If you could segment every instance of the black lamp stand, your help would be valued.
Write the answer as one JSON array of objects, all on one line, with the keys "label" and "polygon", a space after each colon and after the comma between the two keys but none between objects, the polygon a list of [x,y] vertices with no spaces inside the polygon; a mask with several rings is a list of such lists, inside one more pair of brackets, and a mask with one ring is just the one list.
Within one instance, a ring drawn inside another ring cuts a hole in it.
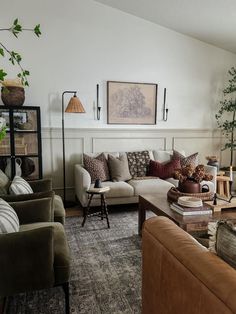
[{"label": "black lamp stand", "polygon": [[75,203],[71,201],[66,201],[66,179],[65,162],[65,142],[64,125],[64,95],[67,94],[74,94],[75,97],[76,95],[77,91],[64,91],[62,94],[62,141],[63,147],[62,145],[63,151],[63,199],[64,207],[66,208],[75,206]]}]

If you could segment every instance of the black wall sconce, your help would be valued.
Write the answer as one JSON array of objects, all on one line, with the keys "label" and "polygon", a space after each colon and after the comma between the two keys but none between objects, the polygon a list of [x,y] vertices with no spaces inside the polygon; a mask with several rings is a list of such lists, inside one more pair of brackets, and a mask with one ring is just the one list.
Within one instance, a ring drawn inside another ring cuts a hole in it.
[{"label": "black wall sconce", "polygon": [[166,88],[164,88],[164,95],[163,110],[163,121],[167,121],[168,119],[168,110],[170,109],[166,108]]},{"label": "black wall sconce", "polygon": [[97,120],[100,120],[100,115],[101,107],[99,101],[99,84],[97,84]]}]

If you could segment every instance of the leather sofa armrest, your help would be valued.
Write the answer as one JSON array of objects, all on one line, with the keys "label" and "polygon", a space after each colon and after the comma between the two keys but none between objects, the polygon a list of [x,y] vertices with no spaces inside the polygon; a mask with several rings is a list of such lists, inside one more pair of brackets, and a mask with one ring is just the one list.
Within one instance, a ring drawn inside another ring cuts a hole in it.
[{"label": "leather sofa armrest", "polygon": [[52,181],[49,177],[49,179],[41,179],[33,181],[28,181],[28,182],[35,193],[37,192],[41,192],[52,191]]},{"label": "leather sofa armrest", "polygon": [[54,203],[53,205],[54,200],[52,196],[48,198],[37,199],[24,201],[14,202],[10,202],[9,204],[13,207],[16,212],[20,222],[20,226],[22,224],[24,224],[39,222],[51,222],[54,220],[53,213]]},{"label": "leather sofa armrest", "polygon": [[45,288],[53,286],[54,281],[53,264],[54,260],[53,247],[53,227],[49,226],[32,230],[16,232],[17,233],[1,234],[0,237],[0,285],[0,297],[3,297],[26,291]]},{"label": "leather sofa armrest", "polygon": [[91,182],[91,177],[87,170],[81,165],[80,164],[76,164],[75,167],[75,192],[77,197],[82,205],[82,206],[86,206],[87,202],[87,198],[86,191],[90,188]]}]

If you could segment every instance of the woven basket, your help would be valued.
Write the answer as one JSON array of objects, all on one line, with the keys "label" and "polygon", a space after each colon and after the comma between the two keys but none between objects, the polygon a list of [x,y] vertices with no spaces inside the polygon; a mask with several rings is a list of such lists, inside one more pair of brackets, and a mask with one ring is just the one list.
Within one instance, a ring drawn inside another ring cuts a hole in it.
[{"label": "woven basket", "polygon": [[214,195],[213,192],[197,193],[192,194],[190,193],[184,193],[180,192],[177,188],[173,187],[168,191],[167,196],[168,201],[173,202],[175,202],[179,199],[178,198],[182,196],[197,197],[204,201],[212,200]]},{"label": "woven basket", "polygon": [[22,106],[25,100],[25,92],[23,87],[8,86],[7,88],[3,87],[2,86],[1,93],[1,98],[4,105],[9,106]]}]

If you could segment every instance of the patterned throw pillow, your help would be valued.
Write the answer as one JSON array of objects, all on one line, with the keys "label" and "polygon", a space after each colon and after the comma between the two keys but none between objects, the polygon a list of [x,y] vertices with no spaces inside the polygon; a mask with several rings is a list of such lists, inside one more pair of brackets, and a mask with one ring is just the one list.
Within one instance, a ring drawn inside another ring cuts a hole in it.
[{"label": "patterned throw pillow", "polygon": [[154,161],[150,160],[149,169],[149,175],[152,176],[158,177],[161,179],[163,179],[172,178],[173,176],[174,171],[181,168],[180,161],[179,159],[174,159],[168,162],[161,163],[157,161]]},{"label": "patterned throw pillow", "polygon": [[142,177],[147,175],[150,160],[150,156],[148,151],[141,151],[137,152],[128,152],[127,155],[130,173],[132,177]]},{"label": "patterned throw pillow", "polygon": [[195,153],[191,155],[186,157],[182,155],[182,154],[175,150],[173,152],[172,160],[175,159],[179,159],[180,161],[181,168],[182,167],[186,167],[184,166],[190,165],[194,167],[196,167],[198,164],[198,153]]},{"label": "patterned throw pillow", "polygon": [[108,165],[107,166],[107,161],[105,157],[104,152],[96,157],[91,157],[85,154],[83,154],[83,161],[85,169],[88,171],[91,177],[92,184],[93,183],[94,183],[96,179],[100,179],[102,181],[107,181],[110,179]]},{"label": "patterned throw pillow", "polygon": [[19,230],[19,220],[17,215],[13,208],[5,201],[2,199],[0,199],[0,234],[7,233],[18,232]]},{"label": "patterned throw pillow", "polygon": [[210,251],[215,253],[221,258],[229,264],[236,269],[236,226],[234,221],[232,220],[220,220],[217,222],[209,222],[208,225],[208,234],[210,235],[209,242],[209,249]]},{"label": "patterned throw pillow", "polygon": [[29,194],[33,193],[33,191],[31,187],[28,182],[21,177],[17,176],[15,176],[9,188],[9,190],[10,194],[15,195],[25,194]]}]

